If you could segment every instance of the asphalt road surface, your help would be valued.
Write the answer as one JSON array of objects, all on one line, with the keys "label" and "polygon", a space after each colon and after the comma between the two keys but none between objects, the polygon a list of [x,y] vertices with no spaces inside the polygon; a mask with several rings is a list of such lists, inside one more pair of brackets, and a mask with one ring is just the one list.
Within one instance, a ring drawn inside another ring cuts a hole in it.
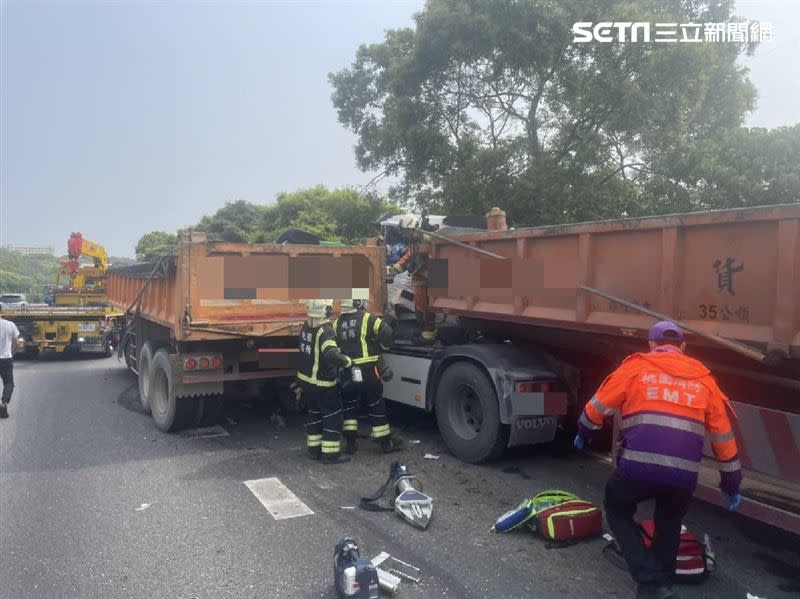
[{"label": "asphalt road surface", "polygon": [[[401,598],[552,598],[633,597],[633,586],[626,574],[601,557],[604,541],[596,539],[561,549],[547,549],[543,541],[526,532],[495,536],[488,531],[495,518],[525,497],[547,488],[564,488],[599,503],[610,466],[585,455],[558,456],[548,449],[527,449],[488,466],[467,466],[446,453],[431,418],[407,413],[394,415],[404,438],[421,442],[394,456],[381,455],[367,439],[351,464],[328,466],[307,460],[300,417],[291,418],[287,430],[279,429],[257,405],[230,403],[218,437],[161,434],[139,407],[135,378],[114,359],[17,362],[17,387],[9,419],[0,421],[0,598],[132,598],[221,599],[333,597],[332,554],[336,542],[347,535],[357,539],[368,558],[384,550],[423,569],[420,584],[403,583]],[[687,523],[696,533],[710,532],[720,568],[703,586],[679,587],[680,597],[777,598],[797,597],[800,590],[800,541],[698,503],[691,508]],[[399,456],[425,484],[425,491],[435,498],[433,520],[427,531],[416,530],[390,513],[375,513],[354,509],[360,496],[374,492],[386,478],[390,463]],[[277,477],[313,514],[276,520],[243,482]],[[426,453],[440,456],[438,460],[424,459]]]}]

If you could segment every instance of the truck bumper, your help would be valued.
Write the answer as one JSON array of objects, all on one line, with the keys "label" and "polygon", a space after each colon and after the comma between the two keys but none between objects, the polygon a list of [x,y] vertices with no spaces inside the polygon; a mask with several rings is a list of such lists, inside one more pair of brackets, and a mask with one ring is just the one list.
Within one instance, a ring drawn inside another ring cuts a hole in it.
[{"label": "truck bumper", "polygon": [[558,428],[559,419],[567,414],[568,404],[568,394],[564,392],[546,392],[524,393],[513,392],[511,396],[511,404],[509,446],[528,445],[551,442],[555,438]]},{"label": "truck bumper", "polygon": [[568,404],[568,394],[565,392],[531,392],[527,393],[517,392],[511,393],[511,417],[534,416],[552,415],[553,416],[563,416],[567,414]]}]

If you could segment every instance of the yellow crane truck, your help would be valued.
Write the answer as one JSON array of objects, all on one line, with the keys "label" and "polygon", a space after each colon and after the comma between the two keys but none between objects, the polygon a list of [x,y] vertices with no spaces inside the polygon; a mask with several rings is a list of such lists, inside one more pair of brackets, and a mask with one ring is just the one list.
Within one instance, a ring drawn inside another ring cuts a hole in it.
[{"label": "yellow crane truck", "polygon": [[[26,305],[9,311],[3,315],[17,324],[24,341],[24,353],[32,357],[44,353],[97,353],[109,356],[119,339],[123,314],[111,307],[106,294],[105,279],[109,263],[107,252],[102,245],[84,239],[80,233],[72,233],[68,242],[68,258],[61,261],[50,305]],[[90,257],[93,264],[81,264],[81,257]],[[63,276],[68,281],[62,285]]]}]

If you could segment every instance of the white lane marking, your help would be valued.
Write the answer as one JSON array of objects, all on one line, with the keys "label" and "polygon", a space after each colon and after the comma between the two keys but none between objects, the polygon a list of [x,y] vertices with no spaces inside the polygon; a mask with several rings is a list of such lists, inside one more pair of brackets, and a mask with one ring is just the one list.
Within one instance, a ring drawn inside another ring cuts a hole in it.
[{"label": "white lane marking", "polygon": [[276,477],[244,481],[244,483],[273,517],[275,520],[279,520],[299,517],[315,514],[312,510],[304,503]]}]

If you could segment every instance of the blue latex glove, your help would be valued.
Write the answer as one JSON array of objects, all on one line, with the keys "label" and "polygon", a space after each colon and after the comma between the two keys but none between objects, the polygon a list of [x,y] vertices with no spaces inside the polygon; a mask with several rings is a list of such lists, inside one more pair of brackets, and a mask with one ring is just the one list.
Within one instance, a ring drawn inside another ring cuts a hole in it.
[{"label": "blue latex glove", "polygon": [[580,435],[576,435],[573,442],[574,447],[579,451],[583,451],[586,447],[586,440],[582,437]]},{"label": "blue latex glove", "polygon": [[733,512],[737,511],[741,503],[741,495],[737,493],[738,494],[730,495],[723,492],[723,497],[727,502],[729,511]]}]

